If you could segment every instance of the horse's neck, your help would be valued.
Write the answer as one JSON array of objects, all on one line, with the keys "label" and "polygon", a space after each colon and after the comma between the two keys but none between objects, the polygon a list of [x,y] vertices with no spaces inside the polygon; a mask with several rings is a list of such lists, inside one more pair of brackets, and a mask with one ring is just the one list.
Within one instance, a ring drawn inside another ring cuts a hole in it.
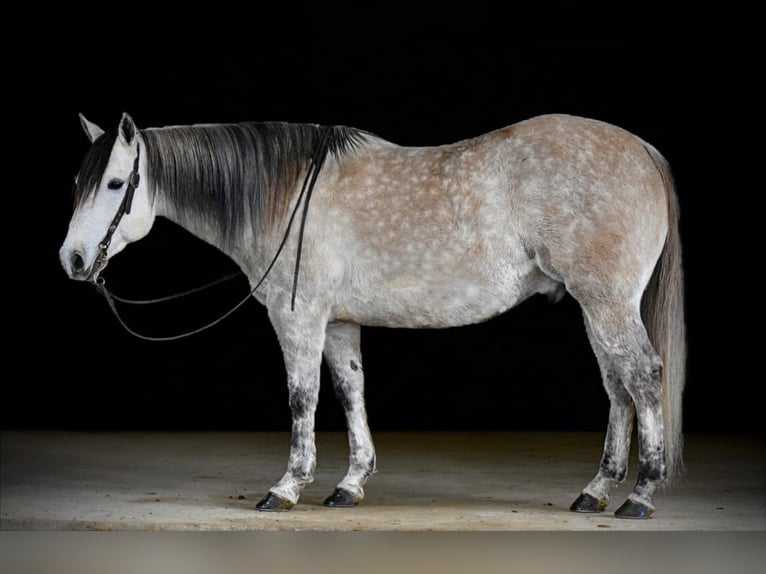
[{"label": "horse's neck", "polygon": [[[209,196],[209,191],[198,192],[200,181],[209,181],[216,177],[214,164],[199,163],[209,152],[194,146],[186,148],[186,143],[181,136],[188,129],[204,129],[204,126],[179,126],[170,128],[153,128],[142,132],[143,142],[147,149],[146,160],[146,175],[154,194],[155,214],[174,222],[198,238],[216,247],[228,255],[234,246],[230,234],[225,233],[227,221],[218,221],[217,210],[205,205],[205,198]],[[196,150],[196,154],[191,152],[187,154],[186,149]],[[243,213],[242,218],[249,218],[249,214]],[[202,169],[202,175],[197,171]]]},{"label": "horse's neck", "polygon": [[[258,137],[240,137],[257,128],[249,125],[227,126],[194,126],[146,131],[151,183],[154,189],[156,213],[178,224],[197,237],[213,245],[234,259],[246,259],[250,268],[259,269],[263,256],[269,259],[281,242],[288,221],[313,153],[321,146],[325,154],[330,149],[326,133],[301,125],[296,127],[270,126],[263,127],[258,124]],[[335,134],[337,149],[354,148],[355,134]],[[215,187],[225,181],[226,189]],[[199,135],[206,130],[210,130],[203,138]]]},{"label": "horse's neck", "polygon": [[200,217],[189,210],[176,205],[169,199],[170,195],[156,189],[155,204],[156,215],[164,218],[176,224],[199,239],[217,248],[230,257],[242,247],[238,245],[224,245],[218,227],[218,223],[205,218]]}]

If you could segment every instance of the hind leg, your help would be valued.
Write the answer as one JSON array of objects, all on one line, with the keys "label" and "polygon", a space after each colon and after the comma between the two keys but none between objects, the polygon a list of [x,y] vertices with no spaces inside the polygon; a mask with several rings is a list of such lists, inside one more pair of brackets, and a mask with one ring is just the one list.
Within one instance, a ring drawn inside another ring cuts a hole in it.
[{"label": "hind leg", "polygon": [[[627,500],[614,514],[621,518],[648,518],[654,510],[653,495],[666,476],[661,384],[661,361],[650,343],[637,308],[620,304],[608,305],[602,304],[583,306],[590,328],[591,340],[605,372],[604,382],[614,406],[610,410],[610,423],[604,454],[598,475],[584,490],[584,494],[606,494],[609,479],[615,482],[624,477],[627,466],[627,455],[631,426],[626,424],[625,397],[623,393],[627,393],[635,406],[638,435],[639,464],[637,482]],[[612,453],[619,453],[613,460]]]},{"label": "hind leg", "polygon": [[326,331],[324,355],[331,373],[336,394],[341,402],[346,416],[350,451],[348,472],[332,494],[323,503],[330,507],[352,507],[364,498],[363,487],[369,477],[375,470],[375,451],[368,425],[364,399],[364,377],[362,368],[360,346],[360,327],[354,324],[344,323],[329,324]]},{"label": "hind leg", "polygon": [[597,475],[583,490],[581,494],[570,507],[570,511],[589,513],[601,512],[608,506],[610,489],[624,480],[627,473],[630,443],[635,410],[632,400],[623,383],[618,377],[608,354],[604,352],[594,336],[588,319],[585,315],[585,323],[588,336],[597,358],[601,371],[605,389],[610,400],[609,420],[602,457]]},{"label": "hind leg", "polygon": [[618,518],[648,518],[654,511],[653,495],[658,486],[664,482],[667,476],[662,405],[661,360],[649,341],[645,329],[641,328],[642,339],[637,363],[632,377],[626,380],[626,386],[636,406],[638,438],[638,479],[632,491],[623,505],[614,512]]}]

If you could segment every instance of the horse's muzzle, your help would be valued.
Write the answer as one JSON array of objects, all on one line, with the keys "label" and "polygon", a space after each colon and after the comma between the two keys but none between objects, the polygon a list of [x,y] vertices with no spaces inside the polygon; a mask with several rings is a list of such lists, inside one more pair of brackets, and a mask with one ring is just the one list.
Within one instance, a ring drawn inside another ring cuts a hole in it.
[{"label": "horse's muzzle", "polygon": [[104,262],[102,258],[97,257],[89,267],[86,262],[86,256],[80,251],[75,249],[67,253],[62,251],[61,256],[61,263],[70,279],[82,281],[92,281],[97,277],[99,272],[105,267]]}]

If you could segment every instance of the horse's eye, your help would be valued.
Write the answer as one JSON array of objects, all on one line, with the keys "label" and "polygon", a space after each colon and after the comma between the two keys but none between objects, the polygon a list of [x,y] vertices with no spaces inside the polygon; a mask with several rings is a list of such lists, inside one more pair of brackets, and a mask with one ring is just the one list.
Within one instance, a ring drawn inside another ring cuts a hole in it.
[{"label": "horse's eye", "polygon": [[119,190],[123,185],[124,183],[125,182],[119,179],[113,179],[108,182],[108,189],[113,190]]}]

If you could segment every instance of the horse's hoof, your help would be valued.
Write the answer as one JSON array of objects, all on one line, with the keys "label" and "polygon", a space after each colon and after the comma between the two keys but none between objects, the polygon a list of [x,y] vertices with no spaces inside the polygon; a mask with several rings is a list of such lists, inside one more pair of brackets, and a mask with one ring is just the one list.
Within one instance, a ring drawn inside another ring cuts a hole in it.
[{"label": "horse's hoof", "polygon": [[617,518],[628,519],[649,519],[653,512],[653,509],[644,504],[632,501],[629,498],[622,506],[615,511],[615,515]]},{"label": "horse's hoof", "polygon": [[324,500],[323,505],[327,507],[343,508],[354,507],[358,502],[350,492],[344,489],[336,488],[330,496]]},{"label": "horse's hoof", "polygon": [[604,499],[598,499],[586,493],[582,493],[572,504],[569,511],[581,513],[600,513],[607,507],[608,501]]},{"label": "horse's hoof", "polygon": [[269,492],[267,496],[256,504],[256,510],[272,512],[282,512],[290,510],[295,504],[276,495],[271,492]]}]

